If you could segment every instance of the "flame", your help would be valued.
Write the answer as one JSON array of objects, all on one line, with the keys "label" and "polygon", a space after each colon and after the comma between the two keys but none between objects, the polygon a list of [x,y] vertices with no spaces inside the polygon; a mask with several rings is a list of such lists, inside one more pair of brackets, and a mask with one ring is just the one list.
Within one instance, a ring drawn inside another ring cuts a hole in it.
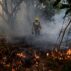
[{"label": "flame", "polygon": [[67,55],[66,59],[71,59],[71,49],[68,49],[66,55]]},{"label": "flame", "polygon": [[71,55],[71,49],[68,49],[67,53],[65,54],[70,55]]}]

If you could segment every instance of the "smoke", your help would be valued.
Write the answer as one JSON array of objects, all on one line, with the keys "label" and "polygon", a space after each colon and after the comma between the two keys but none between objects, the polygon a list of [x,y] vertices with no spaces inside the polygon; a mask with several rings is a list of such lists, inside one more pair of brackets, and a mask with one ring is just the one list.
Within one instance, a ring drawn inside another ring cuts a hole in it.
[{"label": "smoke", "polygon": [[[21,8],[17,15],[17,23],[15,27],[16,27],[15,34],[17,36],[22,37],[26,37],[26,40],[28,40],[28,43],[32,44],[36,44],[34,43],[41,45],[42,44],[46,45],[44,43],[52,42],[50,43],[56,43],[56,41],[58,37],[59,33],[63,23],[63,19],[65,11],[66,10],[62,10],[58,15],[58,13],[54,13],[56,14],[51,17],[50,18],[54,19],[52,21],[48,21],[48,19],[45,19],[44,16],[43,14],[42,16],[43,12],[44,11],[42,11],[38,8],[35,6],[34,5],[34,1],[33,0],[31,1],[32,0],[28,1],[26,4],[26,2],[22,3],[20,8]],[[37,37],[34,36],[36,35],[32,35],[32,26],[33,28],[32,24],[36,16],[39,16],[40,18],[40,22],[42,27],[41,31],[41,35]],[[36,0],[36,4],[38,4],[38,1]],[[44,42],[43,44],[43,40]]]},{"label": "smoke", "polygon": [[[7,25],[3,24],[1,25],[3,29],[7,31],[5,31],[8,37],[11,37],[9,36],[13,35],[13,37],[22,37],[20,38],[25,37],[27,41],[29,44],[33,44],[36,45],[37,43],[37,46],[42,45],[40,46],[44,45],[43,46],[49,42],[54,43],[56,43],[57,38],[60,30],[63,23],[63,18],[65,11],[66,10],[62,10],[58,15],[57,12],[54,16],[54,14],[51,15],[53,16],[49,18],[52,19],[50,18],[54,19],[52,21],[48,21],[48,18],[46,19],[44,18],[44,14],[43,13],[44,9],[41,9],[39,5],[37,4],[39,4],[38,0],[33,1],[35,0],[30,0],[23,2],[20,7],[20,9],[17,14],[16,20],[16,24],[14,25],[15,29],[13,31],[9,28],[9,25],[5,24]],[[36,16],[39,16],[41,25],[42,27],[40,36],[36,37],[34,36],[36,35],[32,35],[32,28],[33,26],[32,25],[34,20]],[[13,33],[12,35],[11,30]],[[53,11],[52,9],[51,11]],[[50,16],[46,16],[48,17]]]}]

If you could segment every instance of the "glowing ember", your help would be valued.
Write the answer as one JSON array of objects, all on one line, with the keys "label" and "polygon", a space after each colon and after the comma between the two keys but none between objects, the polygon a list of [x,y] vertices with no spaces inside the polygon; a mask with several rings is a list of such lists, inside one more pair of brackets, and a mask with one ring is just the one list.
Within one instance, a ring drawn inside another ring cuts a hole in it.
[{"label": "glowing ember", "polygon": [[12,71],[16,71],[13,67],[12,70]]},{"label": "glowing ember", "polygon": [[17,57],[18,56],[22,58],[26,58],[26,55],[22,53],[17,53]]},{"label": "glowing ember", "polygon": [[49,56],[49,53],[46,53],[46,56]]},{"label": "glowing ember", "polygon": [[6,64],[7,69],[9,66],[10,68],[10,64]]},{"label": "glowing ember", "polygon": [[39,56],[35,54],[35,58],[37,59],[41,58]]}]

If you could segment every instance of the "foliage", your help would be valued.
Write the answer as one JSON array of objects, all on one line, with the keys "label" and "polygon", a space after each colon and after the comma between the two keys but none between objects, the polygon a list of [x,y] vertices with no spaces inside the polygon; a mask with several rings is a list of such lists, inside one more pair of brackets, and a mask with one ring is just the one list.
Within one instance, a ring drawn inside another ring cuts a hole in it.
[{"label": "foliage", "polygon": [[55,14],[55,9],[53,7],[53,2],[55,1],[49,0],[39,0],[40,3],[44,5],[42,6],[45,6],[43,10],[43,14],[46,18],[47,20],[51,20],[52,18]]},{"label": "foliage", "polygon": [[[71,0],[67,0],[67,4],[65,3],[66,4],[62,3],[61,4],[60,10],[61,9],[65,9],[66,7],[67,11],[66,9],[65,18],[70,12],[71,14]],[[61,1],[63,0],[56,0],[54,4],[54,7],[56,7],[60,2]]]}]

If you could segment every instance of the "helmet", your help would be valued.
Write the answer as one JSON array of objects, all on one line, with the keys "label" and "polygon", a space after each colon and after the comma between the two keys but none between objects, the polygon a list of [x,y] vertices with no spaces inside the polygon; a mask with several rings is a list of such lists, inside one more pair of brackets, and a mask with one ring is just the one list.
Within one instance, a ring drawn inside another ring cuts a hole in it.
[{"label": "helmet", "polygon": [[39,21],[39,17],[35,17],[35,20]]}]

